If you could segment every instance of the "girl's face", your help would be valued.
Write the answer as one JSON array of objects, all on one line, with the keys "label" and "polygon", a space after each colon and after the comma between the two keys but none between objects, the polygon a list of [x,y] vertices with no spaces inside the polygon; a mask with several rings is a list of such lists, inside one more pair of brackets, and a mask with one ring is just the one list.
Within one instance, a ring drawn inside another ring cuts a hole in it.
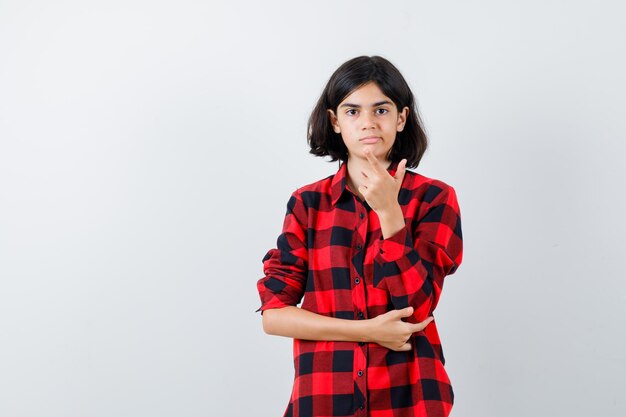
[{"label": "girl's face", "polygon": [[403,131],[409,111],[408,107],[404,107],[401,112],[398,112],[396,106],[389,97],[385,95],[375,82],[370,82],[355,90],[344,99],[338,106],[336,115],[332,109],[328,110],[331,123],[335,132],[340,133],[348,151],[348,157],[366,159],[363,149],[370,148],[379,160],[387,161],[387,157],[395,141],[397,132]]}]

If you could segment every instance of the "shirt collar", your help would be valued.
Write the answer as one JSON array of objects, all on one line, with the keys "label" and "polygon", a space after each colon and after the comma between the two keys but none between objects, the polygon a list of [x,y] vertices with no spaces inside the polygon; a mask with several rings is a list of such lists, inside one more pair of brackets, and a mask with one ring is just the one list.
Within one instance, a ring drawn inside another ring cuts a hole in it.
[{"label": "shirt collar", "polygon": [[[347,163],[341,163],[341,164],[336,173],[333,177],[331,184],[331,190],[332,204],[335,205],[340,198],[344,192],[348,192],[346,187],[347,183]],[[398,162],[391,162],[387,169],[390,175],[394,176],[397,170]]]}]

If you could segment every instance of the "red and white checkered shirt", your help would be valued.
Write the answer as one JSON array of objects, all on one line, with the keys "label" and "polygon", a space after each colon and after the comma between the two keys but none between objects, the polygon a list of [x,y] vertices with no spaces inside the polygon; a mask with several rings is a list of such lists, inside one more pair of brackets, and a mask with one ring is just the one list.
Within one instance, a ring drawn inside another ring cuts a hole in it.
[{"label": "red and white checkered shirt", "polygon": [[[455,190],[444,182],[407,170],[398,197],[407,227],[383,240],[377,214],[346,185],[347,166],[344,162],[334,175],[300,188],[292,193],[276,248],[269,250],[263,259],[265,276],[256,283],[262,303],[259,311],[302,303],[301,308],[326,316],[354,320],[373,318],[390,310],[414,306],[414,314],[406,320],[415,323],[432,315],[441,294],[445,276],[454,273],[462,261],[462,238],[460,213]],[[292,393],[284,416],[295,417],[357,416],[386,417],[448,416],[452,408],[454,393],[444,366],[445,362],[435,320],[411,337],[412,350],[407,352],[392,351],[375,343],[294,340],[295,379]],[[395,175],[397,162],[387,167],[390,174]]]}]

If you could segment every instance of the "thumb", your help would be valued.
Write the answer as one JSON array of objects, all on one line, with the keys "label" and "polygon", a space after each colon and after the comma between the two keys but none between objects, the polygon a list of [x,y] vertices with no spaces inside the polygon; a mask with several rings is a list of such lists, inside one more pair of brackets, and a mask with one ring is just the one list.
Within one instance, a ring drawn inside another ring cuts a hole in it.
[{"label": "thumb", "polygon": [[395,178],[400,181],[400,184],[405,176],[406,170],[407,159],[402,159],[399,163],[396,171]]},{"label": "thumb", "polygon": [[406,343],[397,350],[399,351],[408,351],[412,350],[412,345],[408,342]]},{"label": "thumb", "polygon": [[401,310],[399,310],[400,312],[400,317],[402,318],[411,316],[413,313],[413,307],[411,306],[409,306]]},{"label": "thumb", "polygon": [[431,323],[434,319],[434,317],[433,316],[429,316],[423,321],[416,323],[412,324],[413,328],[413,333],[421,331],[425,329],[427,325]]}]

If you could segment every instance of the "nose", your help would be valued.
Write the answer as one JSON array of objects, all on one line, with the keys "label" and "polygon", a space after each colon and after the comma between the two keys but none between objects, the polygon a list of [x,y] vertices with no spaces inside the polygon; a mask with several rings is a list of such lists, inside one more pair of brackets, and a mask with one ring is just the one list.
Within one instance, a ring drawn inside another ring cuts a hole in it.
[{"label": "nose", "polygon": [[374,116],[371,114],[367,112],[363,112],[362,115],[362,127],[365,131],[365,129],[370,129],[374,127],[375,127],[375,123]]}]

